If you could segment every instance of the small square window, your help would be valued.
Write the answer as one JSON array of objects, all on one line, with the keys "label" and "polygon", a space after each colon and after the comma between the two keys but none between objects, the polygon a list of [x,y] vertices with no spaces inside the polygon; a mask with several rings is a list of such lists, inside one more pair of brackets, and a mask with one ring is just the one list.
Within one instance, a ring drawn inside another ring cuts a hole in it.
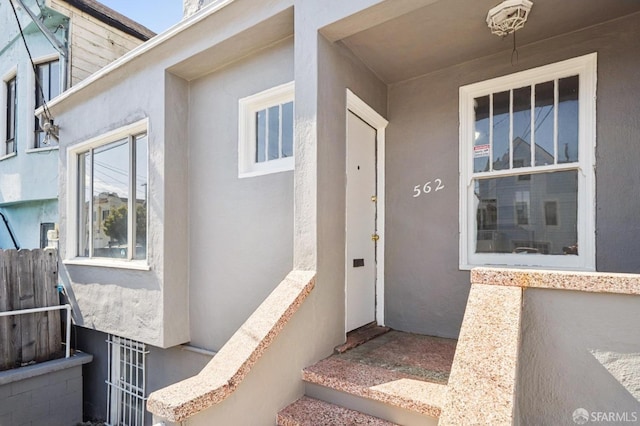
[{"label": "small square window", "polygon": [[291,82],[242,99],[239,103],[239,177],[247,177],[290,170],[294,168],[294,84]]}]

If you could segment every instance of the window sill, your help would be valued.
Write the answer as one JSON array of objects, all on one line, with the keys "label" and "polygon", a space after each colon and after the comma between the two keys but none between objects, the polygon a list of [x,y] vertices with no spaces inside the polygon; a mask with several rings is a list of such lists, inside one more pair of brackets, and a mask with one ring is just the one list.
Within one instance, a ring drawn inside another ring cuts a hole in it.
[{"label": "window sill", "polygon": [[17,156],[17,154],[16,152],[12,152],[14,153],[7,154],[3,156],[0,157],[0,161],[1,161],[12,158]]},{"label": "window sill", "polygon": [[277,160],[272,160],[271,162],[267,162],[255,164],[255,162],[251,167],[244,171],[240,171],[237,178],[246,178],[259,176],[289,171],[293,171],[295,167],[294,161],[294,157],[289,157],[289,158]]},{"label": "window sill", "polygon": [[489,263],[480,263],[476,264],[459,264],[459,270],[464,271],[470,271],[477,267],[486,268],[513,269],[528,270],[539,270],[562,271],[578,271],[591,272],[595,271],[595,268],[578,266],[566,265],[565,266],[559,265],[525,265]]},{"label": "window sill", "polygon": [[86,258],[74,258],[72,259],[67,259],[63,260],[63,264],[68,265],[112,268],[133,270],[148,271],[152,269],[145,260],[136,260],[132,261],[120,260],[102,259],[94,258],[90,259]]},{"label": "window sill", "polygon": [[33,153],[38,153],[54,151],[59,149],[59,146],[57,145],[55,146],[48,147],[34,148],[28,149],[27,148],[26,153],[30,154]]}]

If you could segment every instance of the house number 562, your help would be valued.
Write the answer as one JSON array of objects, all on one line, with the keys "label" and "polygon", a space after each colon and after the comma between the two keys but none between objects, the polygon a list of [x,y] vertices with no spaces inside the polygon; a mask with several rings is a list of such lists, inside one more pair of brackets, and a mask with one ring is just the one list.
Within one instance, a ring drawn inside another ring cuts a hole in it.
[{"label": "house number 562", "polygon": [[414,191],[413,198],[419,197],[422,193],[427,194],[439,191],[445,188],[445,187],[440,178],[437,178],[432,181],[427,181],[424,185],[420,184],[414,187]]}]

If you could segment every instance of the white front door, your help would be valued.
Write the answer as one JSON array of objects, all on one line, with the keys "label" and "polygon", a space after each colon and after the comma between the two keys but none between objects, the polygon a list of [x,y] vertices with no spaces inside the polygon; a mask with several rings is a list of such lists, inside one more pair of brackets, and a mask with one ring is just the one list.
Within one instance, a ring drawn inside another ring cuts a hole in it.
[{"label": "white front door", "polygon": [[352,112],[348,111],[347,123],[346,174],[347,178],[346,193],[346,330],[347,332],[376,320],[376,208],[377,193],[376,182],[376,130]]}]

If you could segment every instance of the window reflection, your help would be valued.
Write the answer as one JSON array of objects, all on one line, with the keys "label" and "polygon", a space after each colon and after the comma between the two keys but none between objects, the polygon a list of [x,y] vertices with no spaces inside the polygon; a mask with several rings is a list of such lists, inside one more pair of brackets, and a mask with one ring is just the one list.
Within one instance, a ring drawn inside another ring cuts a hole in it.
[{"label": "window reflection", "polygon": [[562,172],[529,174],[527,180],[521,176],[513,176],[475,180],[475,192],[477,204],[476,213],[476,253],[532,253],[549,255],[577,254],[577,185],[578,179],[577,170]]},{"label": "window reflection", "polygon": [[[146,259],[147,234],[148,143],[146,134],[140,134],[100,146],[79,155],[78,170],[80,195],[78,241],[78,256],[129,259]],[[134,236],[135,244],[130,244],[130,236]],[[131,162],[132,154],[136,160]],[[131,197],[133,189],[135,196]]]}]

